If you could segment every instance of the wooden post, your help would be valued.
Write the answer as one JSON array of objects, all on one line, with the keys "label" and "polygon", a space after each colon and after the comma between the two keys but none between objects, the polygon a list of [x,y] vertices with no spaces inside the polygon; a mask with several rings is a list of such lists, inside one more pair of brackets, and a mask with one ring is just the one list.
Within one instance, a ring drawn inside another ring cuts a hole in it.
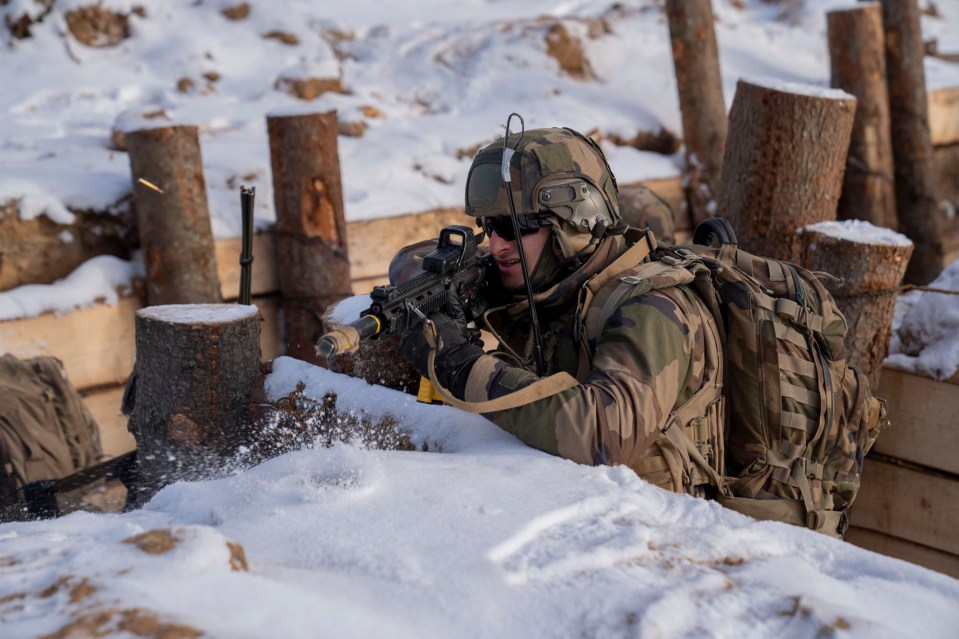
[{"label": "wooden post", "polygon": [[179,304],[143,308],[136,312],[136,395],[131,427],[137,443],[139,493],[135,502],[142,504],[164,485],[183,479],[189,480],[212,476],[222,472],[244,442],[241,435],[251,396],[260,368],[259,342],[260,316],[255,306],[219,304]]},{"label": "wooden post", "polygon": [[216,303],[222,301],[216,263],[197,128],[193,126],[170,126],[133,131],[126,134],[131,170],[138,231],[144,254],[147,282],[147,304],[152,305],[191,303]]},{"label": "wooden post", "polygon": [[314,344],[322,333],[322,313],[328,305],[352,294],[337,140],[337,118],[335,110],[325,113],[267,117],[276,212],[276,258],[283,304],[286,351],[289,356],[313,363],[319,363]]},{"label": "wooden post", "polygon": [[915,243],[915,250],[905,276],[907,283],[925,284],[935,279],[944,266],[944,252],[942,232],[942,216],[935,198],[932,178],[934,170],[923,62],[924,51],[917,0],[882,0],[884,22],[887,77],[890,103],[891,133],[895,170],[895,193],[901,230]]},{"label": "wooden post", "polygon": [[724,156],[718,215],[729,219],[738,235],[739,245],[752,253],[793,262],[799,262],[801,249],[796,229],[812,223],[835,219],[856,103],[854,97],[840,90],[800,85],[763,86],[739,80],[730,113],[729,135]]},{"label": "wooden post", "polygon": [[838,219],[861,219],[881,227],[898,230],[893,183],[893,162],[882,19],[882,7],[877,2],[856,7],[831,11],[827,14],[832,86],[846,91],[858,98],[843,186],[837,213]]},{"label": "wooden post", "polygon": [[887,229],[882,229],[864,221],[848,221],[844,223],[828,222],[803,227],[799,236],[803,246],[803,264],[814,271],[824,271],[845,280],[844,285],[831,291],[847,322],[846,357],[848,362],[859,367],[869,378],[871,389],[878,389],[882,363],[888,353],[897,294],[914,246],[906,237]]},{"label": "wooden post", "polygon": [[667,0],[666,4],[679,100],[682,117],[686,168],[688,180],[686,199],[692,226],[713,215],[719,190],[723,156],[727,133],[727,119],[710,0]]}]

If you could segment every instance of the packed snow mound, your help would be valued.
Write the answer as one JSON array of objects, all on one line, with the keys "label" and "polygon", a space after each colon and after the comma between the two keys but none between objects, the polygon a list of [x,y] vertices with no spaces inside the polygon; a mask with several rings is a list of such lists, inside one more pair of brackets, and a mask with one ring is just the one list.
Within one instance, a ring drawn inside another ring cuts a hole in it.
[{"label": "packed snow mound", "polygon": [[921,374],[941,381],[955,377],[959,368],[959,260],[950,265],[926,288],[939,290],[916,290],[901,296],[897,303],[895,324],[898,328],[893,334],[890,346],[890,356],[885,360],[885,364],[898,369]]},{"label": "packed snow mound", "polygon": [[296,451],[221,479],[167,486],[143,510],[112,517],[77,513],[55,521],[0,525],[0,607],[5,637],[32,637],[54,633],[81,619],[107,625],[144,619],[217,637],[636,637],[807,637],[832,634],[853,637],[952,637],[959,620],[959,581],[786,524],[754,521],[709,502],[661,491],[622,467],[586,467],[532,450],[485,420],[447,407],[418,404],[413,397],[280,357],[266,383],[275,398],[302,383],[315,400],[335,391],[342,409],[396,415],[415,441],[443,453],[388,451],[341,445]]}]

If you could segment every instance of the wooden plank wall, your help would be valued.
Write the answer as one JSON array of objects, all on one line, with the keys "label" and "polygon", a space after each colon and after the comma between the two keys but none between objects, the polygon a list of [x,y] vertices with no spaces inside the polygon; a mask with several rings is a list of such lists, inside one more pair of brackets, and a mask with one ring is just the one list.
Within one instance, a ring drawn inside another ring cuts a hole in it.
[{"label": "wooden plank wall", "polygon": [[883,371],[878,396],[887,400],[891,427],[879,436],[864,465],[861,490],[851,510],[851,527],[846,540],[862,547],[919,564],[959,579],[959,433],[959,379],[943,382],[887,368]]}]

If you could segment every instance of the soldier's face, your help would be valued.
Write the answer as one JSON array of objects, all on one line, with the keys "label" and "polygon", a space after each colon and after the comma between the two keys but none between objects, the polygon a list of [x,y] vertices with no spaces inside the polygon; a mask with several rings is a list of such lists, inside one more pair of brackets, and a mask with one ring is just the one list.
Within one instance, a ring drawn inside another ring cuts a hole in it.
[{"label": "soldier's face", "polygon": [[[503,285],[508,290],[521,290],[525,285],[516,240],[505,240],[494,231],[490,235],[490,250],[499,271]],[[550,238],[550,228],[544,227],[531,234],[520,236],[529,273],[533,273],[540,258]]]}]

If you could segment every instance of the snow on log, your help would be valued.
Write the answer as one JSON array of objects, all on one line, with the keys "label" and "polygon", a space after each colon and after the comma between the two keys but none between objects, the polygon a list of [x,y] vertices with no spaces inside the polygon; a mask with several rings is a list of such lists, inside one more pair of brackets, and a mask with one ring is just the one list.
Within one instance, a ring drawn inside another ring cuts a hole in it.
[{"label": "snow on log", "polygon": [[817,222],[835,220],[856,105],[856,98],[841,90],[782,82],[762,84],[739,80],[729,116],[729,131],[724,158],[718,215],[729,219],[737,233],[740,246],[753,253],[799,263],[801,248],[796,229]]},{"label": "snow on log", "polygon": [[849,363],[860,368],[869,378],[871,389],[878,389],[882,363],[888,354],[897,295],[913,248],[913,243],[900,233],[877,227],[866,221],[851,220],[844,222],[822,222],[801,228],[799,234],[803,248],[802,264],[815,271],[824,271],[845,281],[844,285],[831,291],[848,324],[846,342],[846,356]]},{"label": "snow on log", "polygon": [[315,343],[322,333],[322,313],[329,304],[352,295],[346,228],[337,141],[337,117],[335,111],[321,113],[291,114],[273,113],[267,117],[276,215],[276,263],[280,278],[287,355],[316,364]]},{"label": "snow on log", "polygon": [[217,303],[222,301],[220,290],[197,127],[183,125],[148,128],[127,132],[125,138],[129,153],[138,231],[143,249],[147,283],[147,301],[149,305]]},{"label": "snow on log", "polygon": [[260,372],[259,339],[261,318],[256,306],[217,304],[185,304],[148,307],[137,311],[135,318],[136,334],[136,396],[131,428],[137,443],[139,488],[138,503],[142,504],[163,486],[181,479],[196,479],[219,474],[244,445],[242,433],[253,389]]}]

